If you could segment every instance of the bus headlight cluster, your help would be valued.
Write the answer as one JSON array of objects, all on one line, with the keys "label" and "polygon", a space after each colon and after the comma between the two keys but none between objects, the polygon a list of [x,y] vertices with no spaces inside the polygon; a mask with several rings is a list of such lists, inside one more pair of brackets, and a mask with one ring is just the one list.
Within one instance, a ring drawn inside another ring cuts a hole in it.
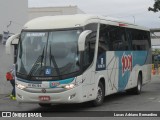
[{"label": "bus headlight cluster", "polygon": [[26,88],[27,87],[21,84],[16,83],[18,84],[16,84],[17,88],[18,88],[22,90]]},{"label": "bus headlight cluster", "polygon": [[64,88],[67,89],[72,89],[76,86],[73,84],[68,84],[67,86],[66,84]]}]

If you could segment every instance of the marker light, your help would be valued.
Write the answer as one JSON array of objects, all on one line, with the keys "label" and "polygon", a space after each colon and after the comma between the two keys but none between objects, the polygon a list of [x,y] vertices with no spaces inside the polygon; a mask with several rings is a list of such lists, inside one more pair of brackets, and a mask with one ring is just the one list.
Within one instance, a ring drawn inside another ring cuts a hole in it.
[{"label": "marker light", "polygon": [[76,95],[76,93],[75,93],[71,95],[70,95],[68,99],[69,100],[73,99]]}]

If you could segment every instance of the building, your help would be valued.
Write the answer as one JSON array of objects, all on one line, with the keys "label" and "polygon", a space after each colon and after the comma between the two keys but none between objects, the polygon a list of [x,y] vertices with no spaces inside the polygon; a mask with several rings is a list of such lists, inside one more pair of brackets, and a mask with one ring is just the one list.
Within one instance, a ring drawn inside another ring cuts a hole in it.
[{"label": "building", "polygon": [[68,15],[77,14],[81,14],[85,13],[76,6],[64,6],[62,7],[43,7],[29,8],[29,13],[28,11],[29,15],[29,20],[33,19],[34,18],[45,16],[49,16],[60,15]]},{"label": "building", "polygon": [[28,0],[0,0],[0,14],[1,18],[0,23],[0,34],[3,34],[3,31],[13,33],[13,34],[19,32],[24,24],[26,21],[27,23],[28,17]]}]

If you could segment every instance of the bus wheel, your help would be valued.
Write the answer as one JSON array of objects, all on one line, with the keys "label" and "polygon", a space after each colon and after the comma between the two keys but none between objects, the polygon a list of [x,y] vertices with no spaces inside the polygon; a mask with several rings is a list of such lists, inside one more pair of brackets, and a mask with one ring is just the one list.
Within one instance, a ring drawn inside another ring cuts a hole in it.
[{"label": "bus wheel", "polygon": [[134,88],[135,94],[140,94],[141,93],[142,85],[142,77],[139,73],[138,77],[137,86]]},{"label": "bus wheel", "polygon": [[51,107],[51,104],[49,103],[40,103],[38,104],[42,107]]},{"label": "bus wheel", "polygon": [[131,89],[127,90],[127,93],[132,94],[136,94],[137,95],[141,93],[142,87],[142,76],[140,74],[138,75],[137,86],[136,87]]},{"label": "bus wheel", "polygon": [[103,82],[99,82],[98,88],[97,97],[93,102],[94,107],[95,106],[99,106],[103,104],[104,98],[104,87],[102,83]]}]

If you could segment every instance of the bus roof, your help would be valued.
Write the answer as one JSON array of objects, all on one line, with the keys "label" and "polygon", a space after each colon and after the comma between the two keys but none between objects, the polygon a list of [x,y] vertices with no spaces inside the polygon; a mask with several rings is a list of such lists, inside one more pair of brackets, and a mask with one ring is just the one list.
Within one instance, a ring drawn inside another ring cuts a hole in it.
[{"label": "bus roof", "polygon": [[63,15],[51,16],[47,16],[36,18],[30,21],[25,24],[23,29],[26,30],[48,30],[55,29],[70,28],[81,27],[89,23],[96,23],[100,22],[102,23],[114,25],[123,27],[134,28],[138,29],[145,30],[149,31],[149,29],[144,27],[139,26],[134,24],[125,22],[120,20],[109,17],[97,16],[98,15],[81,14],[76,14],[74,15]]}]

